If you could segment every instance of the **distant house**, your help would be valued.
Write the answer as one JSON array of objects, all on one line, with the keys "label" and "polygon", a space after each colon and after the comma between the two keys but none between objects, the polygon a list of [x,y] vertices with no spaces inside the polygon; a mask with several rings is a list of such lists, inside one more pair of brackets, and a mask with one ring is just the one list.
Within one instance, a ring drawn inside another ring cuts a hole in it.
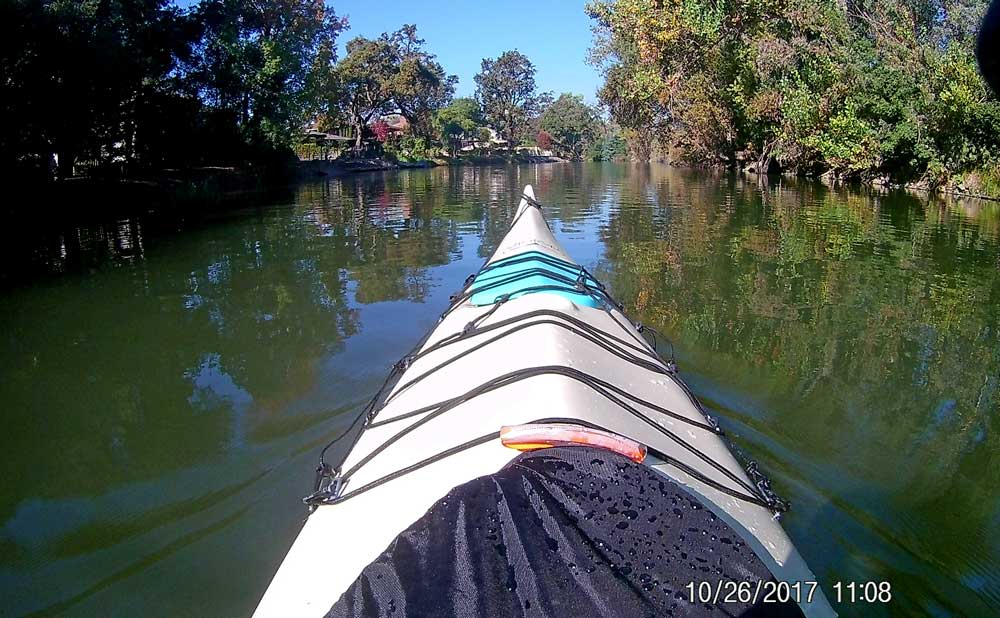
[{"label": "distant house", "polygon": [[301,136],[302,140],[316,143],[324,141],[333,142],[345,142],[354,140],[354,128],[348,124],[337,124],[332,126],[328,119],[321,121],[315,121],[309,124],[304,127]]},{"label": "distant house", "polygon": [[406,133],[410,127],[410,123],[405,117],[398,113],[394,113],[390,114],[384,115],[369,123],[369,127],[380,121],[385,122],[388,126],[390,135],[400,135]]},{"label": "distant house", "polygon": [[337,157],[343,149],[350,147],[354,143],[353,130],[349,127],[336,128],[334,132],[319,131],[315,126],[306,128],[300,136],[298,145],[293,148],[300,160],[327,160]]},{"label": "distant house", "polygon": [[507,140],[503,139],[493,128],[487,128],[489,135],[489,141],[484,141],[477,138],[479,137],[471,137],[463,140],[461,150],[466,152],[478,149],[493,148],[505,148],[508,144]]},{"label": "distant house", "polygon": [[347,135],[343,135],[336,133],[329,133],[316,130],[306,130],[302,135],[303,141],[320,144],[323,143],[334,144],[338,142],[354,142],[354,137],[350,134],[354,131],[346,131]]}]

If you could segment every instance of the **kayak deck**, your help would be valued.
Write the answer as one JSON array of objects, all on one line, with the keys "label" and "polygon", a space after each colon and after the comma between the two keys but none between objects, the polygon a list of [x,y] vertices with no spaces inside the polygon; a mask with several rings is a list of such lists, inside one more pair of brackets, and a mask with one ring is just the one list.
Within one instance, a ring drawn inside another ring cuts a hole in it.
[{"label": "kayak deck", "polygon": [[[402,365],[398,379],[359,420],[366,423],[338,471],[335,485],[311,498],[318,508],[311,514],[253,615],[257,617],[322,616],[391,542],[453,488],[478,477],[496,473],[519,454],[498,440],[500,427],[552,419],[589,424],[645,444],[651,451],[646,463],[690,492],[741,535],[779,581],[800,582],[816,580],[774,517],[780,505],[745,472],[689,391],[589,273],[573,263],[554,239],[528,186],[516,212],[515,223],[483,270],[472,279],[437,326]],[[833,615],[821,592],[813,603],[801,607],[807,615]]]}]

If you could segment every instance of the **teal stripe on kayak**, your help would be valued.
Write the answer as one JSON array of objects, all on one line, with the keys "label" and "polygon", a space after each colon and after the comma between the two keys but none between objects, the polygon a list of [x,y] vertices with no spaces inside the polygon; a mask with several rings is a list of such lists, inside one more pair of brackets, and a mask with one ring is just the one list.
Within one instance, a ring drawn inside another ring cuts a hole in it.
[{"label": "teal stripe on kayak", "polygon": [[[503,295],[508,294],[513,298],[533,293],[544,293],[553,294],[567,298],[577,304],[598,308],[602,303],[588,292],[577,289],[575,283],[580,274],[579,266],[537,251],[530,251],[511,256],[488,265],[486,269],[477,275],[470,287],[471,294],[470,301],[473,305],[481,306],[493,304]],[[595,288],[599,287],[598,282],[586,275],[585,280],[588,286]],[[572,280],[574,284],[561,281],[559,277]],[[530,289],[545,286],[551,289],[538,290]],[[495,284],[505,280],[510,280],[505,283]],[[527,271],[536,271],[529,275]]]}]

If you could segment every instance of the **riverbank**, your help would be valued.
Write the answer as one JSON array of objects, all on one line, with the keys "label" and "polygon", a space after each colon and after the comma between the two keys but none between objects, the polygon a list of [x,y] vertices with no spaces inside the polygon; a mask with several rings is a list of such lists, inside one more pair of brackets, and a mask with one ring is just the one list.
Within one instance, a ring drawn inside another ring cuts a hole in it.
[{"label": "riverbank", "polygon": [[901,189],[937,195],[1000,201],[1000,184],[995,172],[975,171],[955,178],[951,181],[945,184],[933,186],[926,182],[904,183],[895,183],[883,177],[874,179],[866,183],[874,187],[883,187],[889,189]]},{"label": "riverbank", "polygon": [[850,178],[838,178],[827,175],[808,176],[804,178],[812,178],[831,186],[854,183],[876,189],[895,191],[906,191],[921,194],[942,197],[965,198],[979,199],[993,201],[1000,201],[1000,187],[996,187],[990,184],[979,182],[979,174],[969,174],[970,179],[957,181],[935,186],[925,182],[900,183],[892,181],[884,177],[879,177],[869,180]]},{"label": "riverbank", "polygon": [[396,161],[384,157],[324,161],[299,161],[297,168],[297,177],[306,178],[320,176],[337,176],[361,172],[378,171],[445,166],[500,165],[509,163],[520,164],[535,164],[567,162],[559,157],[518,154],[512,157],[494,155],[468,156],[444,159],[426,159],[411,161]]},{"label": "riverbank", "polygon": [[282,168],[263,169],[246,169],[234,167],[209,167],[165,170],[157,174],[126,180],[80,177],[21,186],[12,182],[13,192],[0,212],[9,220],[28,221],[37,217],[39,209],[28,207],[24,204],[44,204],[45,216],[57,216],[66,224],[78,224],[155,211],[182,215],[191,211],[224,210],[234,206],[245,207],[261,202],[278,201],[300,182],[323,177],[337,177],[356,173],[442,166],[460,166],[557,163],[566,161],[560,158],[520,155],[510,159],[498,156],[481,156],[434,160],[398,161],[382,158],[355,159],[339,161],[295,161]]},{"label": "riverbank", "polygon": [[258,197],[268,198],[289,188],[296,176],[285,173],[268,173],[231,167],[207,167],[182,170],[165,170],[157,174],[126,180],[89,177],[80,177],[21,185],[10,183],[12,195],[2,210],[8,220],[32,220],[42,211],[49,217],[54,216],[66,224],[76,224],[156,211],[208,210],[256,201]]},{"label": "riverbank", "polygon": [[[865,186],[877,189],[906,191],[943,197],[969,198],[996,201],[1000,201],[1000,170],[978,170],[953,177],[948,183],[934,185],[925,180],[913,182],[894,182],[887,176],[879,176],[868,179],[854,175],[848,176],[838,176],[830,172],[814,174],[791,171],[773,171],[769,173],[758,172],[751,166],[741,168],[730,165],[706,166],[707,170],[714,168],[762,178],[775,177],[798,178],[817,181],[829,186]],[[669,161],[662,162],[683,169],[691,166],[675,164]]]}]

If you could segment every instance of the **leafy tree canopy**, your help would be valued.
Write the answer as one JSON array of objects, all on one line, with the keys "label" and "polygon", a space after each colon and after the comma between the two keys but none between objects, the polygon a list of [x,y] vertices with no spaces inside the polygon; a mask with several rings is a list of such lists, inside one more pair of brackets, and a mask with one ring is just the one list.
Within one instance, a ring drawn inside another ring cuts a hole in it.
[{"label": "leafy tree canopy", "polygon": [[477,131],[483,124],[482,112],[477,101],[472,98],[459,98],[453,100],[450,104],[442,108],[437,112],[435,121],[443,141],[448,143],[454,153],[463,137],[476,135]]},{"label": "leafy tree canopy", "polygon": [[976,29],[988,3],[984,0],[862,0],[846,3],[835,0],[750,1],[729,3],[655,2],[648,0],[594,0],[586,8],[596,25],[591,60],[605,75],[599,96],[639,157],[647,159],[654,142],[692,163],[743,163],[763,172],[775,165],[785,170],[879,177],[938,185],[977,169],[997,167],[1000,154],[1000,104],[977,73],[973,53]]},{"label": "leafy tree canopy", "polygon": [[423,50],[423,40],[417,37],[415,25],[404,25],[399,31],[382,35],[376,39],[358,37],[347,42],[347,56],[332,69],[332,78],[328,80],[327,105],[328,113],[345,117],[355,130],[356,144],[358,148],[370,122],[379,116],[398,110],[410,123],[415,133],[426,137],[433,133],[433,113],[452,99],[457,78],[447,75],[431,54]]},{"label": "leafy tree canopy", "polygon": [[309,111],[315,72],[326,69],[317,59],[331,62],[335,59],[333,51],[336,38],[347,24],[320,0],[279,0],[263,3],[246,0],[202,0],[191,17],[206,28],[194,71],[195,83],[208,104],[225,113],[233,115],[250,140],[263,142],[272,146],[287,146]]},{"label": "leafy tree canopy", "polygon": [[393,85],[393,101],[400,112],[411,124],[418,135],[428,137],[433,133],[434,112],[451,102],[458,79],[457,76],[447,74],[434,55],[430,54],[423,49],[424,40],[416,37],[416,25],[404,25],[401,29],[388,37],[398,53],[399,63]]},{"label": "leafy tree canopy", "polygon": [[280,0],[264,3],[241,0],[204,0],[186,12],[166,0],[108,0],[100,2],[13,0],[0,3],[0,93],[5,121],[0,129],[0,166],[16,174],[26,172],[48,177],[57,159],[59,176],[71,176],[80,168],[121,175],[172,166],[250,161],[286,147],[300,128],[314,95],[316,70],[334,61],[335,40],[347,24],[320,0]]},{"label": "leafy tree canopy", "polygon": [[481,70],[474,78],[477,86],[476,97],[483,111],[486,122],[512,147],[518,144],[525,136],[530,126],[530,120],[539,110],[539,97],[536,91],[535,78],[536,69],[529,59],[517,50],[504,52],[496,59],[482,59]]},{"label": "leafy tree canopy", "polygon": [[600,121],[596,112],[589,106],[584,103],[582,95],[564,93],[542,112],[539,125],[551,138],[554,147],[561,156],[572,159],[581,159],[587,147],[597,136],[600,130]]}]

